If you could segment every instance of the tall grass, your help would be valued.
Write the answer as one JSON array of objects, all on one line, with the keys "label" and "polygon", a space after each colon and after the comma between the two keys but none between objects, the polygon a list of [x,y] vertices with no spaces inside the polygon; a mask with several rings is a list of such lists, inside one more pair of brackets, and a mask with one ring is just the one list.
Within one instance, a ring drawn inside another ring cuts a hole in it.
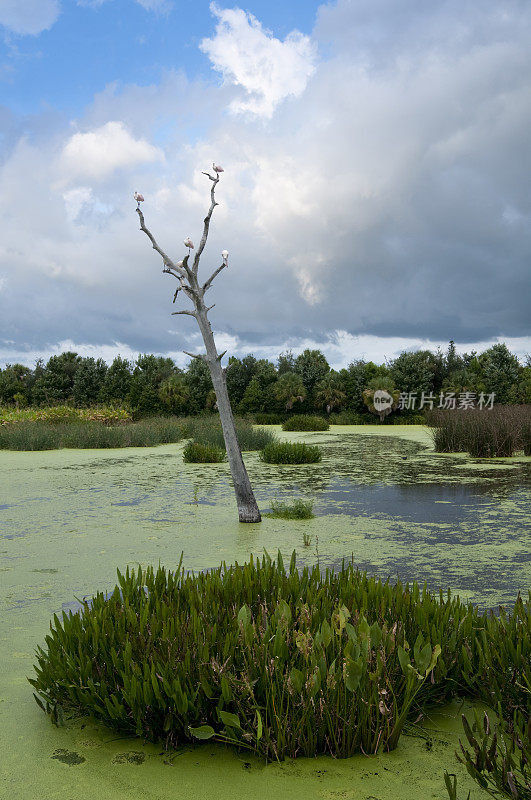
[{"label": "tall grass", "polygon": [[526,455],[531,453],[531,406],[521,406],[496,406],[491,410],[480,409],[461,410],[433,411],[428,414],[428,423],[433,429],[432,433],[435,449],[439,452],[466,452],[475,457],[509,457],[519,450],[523,450]]},{"label": "tall grass", "polygon": [[72,422],[51,424],[47,422],[21,422],[16,424],[0,426],[0,449],[21,450],[45,450],[63,448],[78,448],[82,449],[136,447],[152,446],[179,441],[183,437],[181,423],[176,419],[162,417],[145,419],[135,423],[121,424],[115,426],[97,422]]},{"label": "tall grass", "polygon": [[122,422],[130,422],[132,418],[131,414],[127,409],[107,406],[98,406],[90,408],[77,408],[63,405],[40,408],[15,409],[11,408],[0,408],[0,425],[30,422],[64,423],[75,422],[99,422],[109,424],[118,424]]},{"label": "tall grass", "polygon": [[[276,564],[269,558],[193,575],[180,569],[174,574],[161,567],[118,574],[118,584],[110,597],[100,593],[78,612],[55,617],[43,648],[38,648],[33,685],[38,703],[57,721],[69,710],[92,714],[116,730],[175,746],[187,741],[217,738],[277,759],[326,753],[341,757],[395,748],[408,715],[465,690],[473,699],[494,691],[498,698],[511,697],[529,709],[531,603],[518,602],[514,614],[488,618],[456,598],[437,596],[417,586],[385,583],[344,564],[337,573],[307,567],[298,571],[294,553],[287,571],[279,553]],[[484,632],[497,654],[493,659],[484,649]],[[522,653],[516,661],[510,653]]]},{"label": "tall grass", "polygon": [[[190,417],[182,420],[183,434],[186,438],[191,438],[200,444],[213,446],[225,450],[225,445],[220,420],[218,415],[198,417]],[[235,418],[235,424],[239,444],[242,451],[262,450],[268,444],[277,440],[272,431],[254,428],[252,422],[243,418]]]},{"label": "tall grass", "polygon": [[200,443],[195,441],[188,442],[183,451],[183,460],[187,463],[220,463],[225,460],[226,454],[224,450],[213,445]]}]

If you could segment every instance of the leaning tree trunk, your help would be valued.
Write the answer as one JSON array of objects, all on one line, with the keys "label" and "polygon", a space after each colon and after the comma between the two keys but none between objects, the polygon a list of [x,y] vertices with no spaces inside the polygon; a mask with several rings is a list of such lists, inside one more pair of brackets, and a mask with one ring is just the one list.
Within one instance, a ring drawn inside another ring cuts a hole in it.
[{"label": "leaning tree trunk", "polygon": [[223,262],[201,287],[198,278],[199,260],[207,240],[210,221],[214,209],[217,204],[214,198],[214,191],[219,179],[219,172],[214,176],[204,172],[212,182],[210,208],[205,218],[203,234],[191,267],[188,265],[189,254],[181,262],[174,263],[158,245],[150,231],[146,228],[139,202],[136,209],[139,216],[141,229],[149,238],[154,249],[161,255],[164,265],[163,272],[171,274],[180,281],[174,296],[173,303],[181,289],[194,303],[194,311],[184,310],[172,313],[196,317],[205,344],[206,354],[192,354],[185,351],[187,355],[205,360],[208,365],[216,397],[228,459],[234,486],[240,522],[261,522],[261,517],[242,456],[237,437],[235,425],[221,362],[224,353],[218,354],[207,312],[214,306],[207,307],[204,302],[204,296],[215,278],[227,265],[228,254],[224,251]]}]

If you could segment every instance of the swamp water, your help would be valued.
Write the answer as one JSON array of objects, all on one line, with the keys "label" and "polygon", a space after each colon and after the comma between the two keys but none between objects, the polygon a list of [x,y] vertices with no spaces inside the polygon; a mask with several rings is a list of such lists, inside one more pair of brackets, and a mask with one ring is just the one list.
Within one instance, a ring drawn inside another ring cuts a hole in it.
[{"label": "swamp water", "polygon": [[[91,451],[69,450],[30,453],[0,452],[0,644],[2,656],[0,679],[0,796],[25,800],[36,798],[71,800],[143,798],[305,798],[361,800],[446,800],[442,776],[444,769],[457,772],[463,797],[472,787],[471,799],[480,800],[482,794],[468,779],[452,755],[460,734],[459,705],[449,706],[432,716],[430,738],[403,736],[395,753],[368,758],[362,756],[343,761],[321,758],[266,765],[249,756],[209,744],[166,757],[159,748],[136,739],[122,739],[92,720],[76,720],[56,730],[34,703],[26,677],[32,673],[34,647],[43,642],[52,613],[77,606],[75,599],[114,587],[116,566],[156,564],[174,567],[183,551],[185,568],[199,570],[261,554],[264,548],[273,556],[279,547],[287,557],[296,548],[300,563],[330,565],[349,559],[381,577],[427,580],[429,588],[447,587],[486,608],[510,602],[530,585],[529,489],[530,459],[507,459],[490,462],[432,454],[429,434],[424,428],[366,426],[359,428],[335,427],[324,433],[282,434],[283,438],[322,444],[324,455],[321,464],[292,467],[261,464],[256,453],[244,454],[261,509],[267,510],[273,499],[312,498],[317,518],[311,521],[289,521],[265,518],[261,525],[239,525],[227,465],[184,465],[181,444],[145,449]],[[310,544],[304,547],[303,534],[310,536]]]}]

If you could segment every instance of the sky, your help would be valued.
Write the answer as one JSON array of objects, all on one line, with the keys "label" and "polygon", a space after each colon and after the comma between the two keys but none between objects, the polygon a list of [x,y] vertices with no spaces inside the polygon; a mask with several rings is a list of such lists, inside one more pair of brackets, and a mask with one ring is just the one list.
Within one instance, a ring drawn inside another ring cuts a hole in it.
[{"label": "sky", "polygon": [[146,222],[163,248],[177,261],[185,255],[184,238],[199,242],[211,184],[203,173],[215,162],[223,166],[209,238],[199,269],[205,278],[221,263],[220,250],[229,250],[229,267],[218,276],[207,296],[218,349],[239,356],[250,352],[274,360],[281,351],[320,348],[336,369],[360,357],[383,363],[405,350],[445,348],[451,338],[460,352],[480,351],[501,340],[523,361],[530,351],[531,197],[531,3],[527,0],[282,0],[249,0],[240,6],[201,0],[0,0],[0,318],[0,364],[19,362],[29,365],[67,349],[108,360],[159,352],[185,365],[183,350],[201,352],[201,338],[193,317],[170,315],[190,301],[172,302],[175,285],[138,225],[133,192],[141,191]]}]

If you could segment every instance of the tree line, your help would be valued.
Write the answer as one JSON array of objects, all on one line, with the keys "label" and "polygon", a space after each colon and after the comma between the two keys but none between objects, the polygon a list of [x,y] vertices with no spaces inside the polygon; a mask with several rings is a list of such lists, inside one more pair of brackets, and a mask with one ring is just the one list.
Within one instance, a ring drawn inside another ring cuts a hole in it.
[{"label": "tree line", "polygon": [[[495,393],[495,403],[531,403],[531,363],[529,357],[523,367],[505,344],[496,344],[482,353],[457,354],[454,343],[450,342],[446,352],[424,350],[403,353],[385,365],[357,359],[341,370],[332,369],[322,351],[307,349],[297,357],[290,351],[281,353],[275,363],[249,355],[242,358],[231,357],[225,370],[226,382],[232,406],[236,413],[326,413],[344,411],[360,413],[367,411],[362,393],[368,388],[394,389],[401,392],[438,395],[442,392]],[[139,414],[169,413],[183,415],[197,415],[216,408],[216,402],[208,367],[202,359],[193,358],[185,369],[178,368],[171,358],[145,354],[131,362],[118,355],[109,366],[103,361],[68,351],[51,357],[46,363],[39,359],[33,369],[20,364],[7,365],[0,373],[0,404],[18,406],[43,406],[67,403],[82,407],[100,404],[126,405]]]}]

